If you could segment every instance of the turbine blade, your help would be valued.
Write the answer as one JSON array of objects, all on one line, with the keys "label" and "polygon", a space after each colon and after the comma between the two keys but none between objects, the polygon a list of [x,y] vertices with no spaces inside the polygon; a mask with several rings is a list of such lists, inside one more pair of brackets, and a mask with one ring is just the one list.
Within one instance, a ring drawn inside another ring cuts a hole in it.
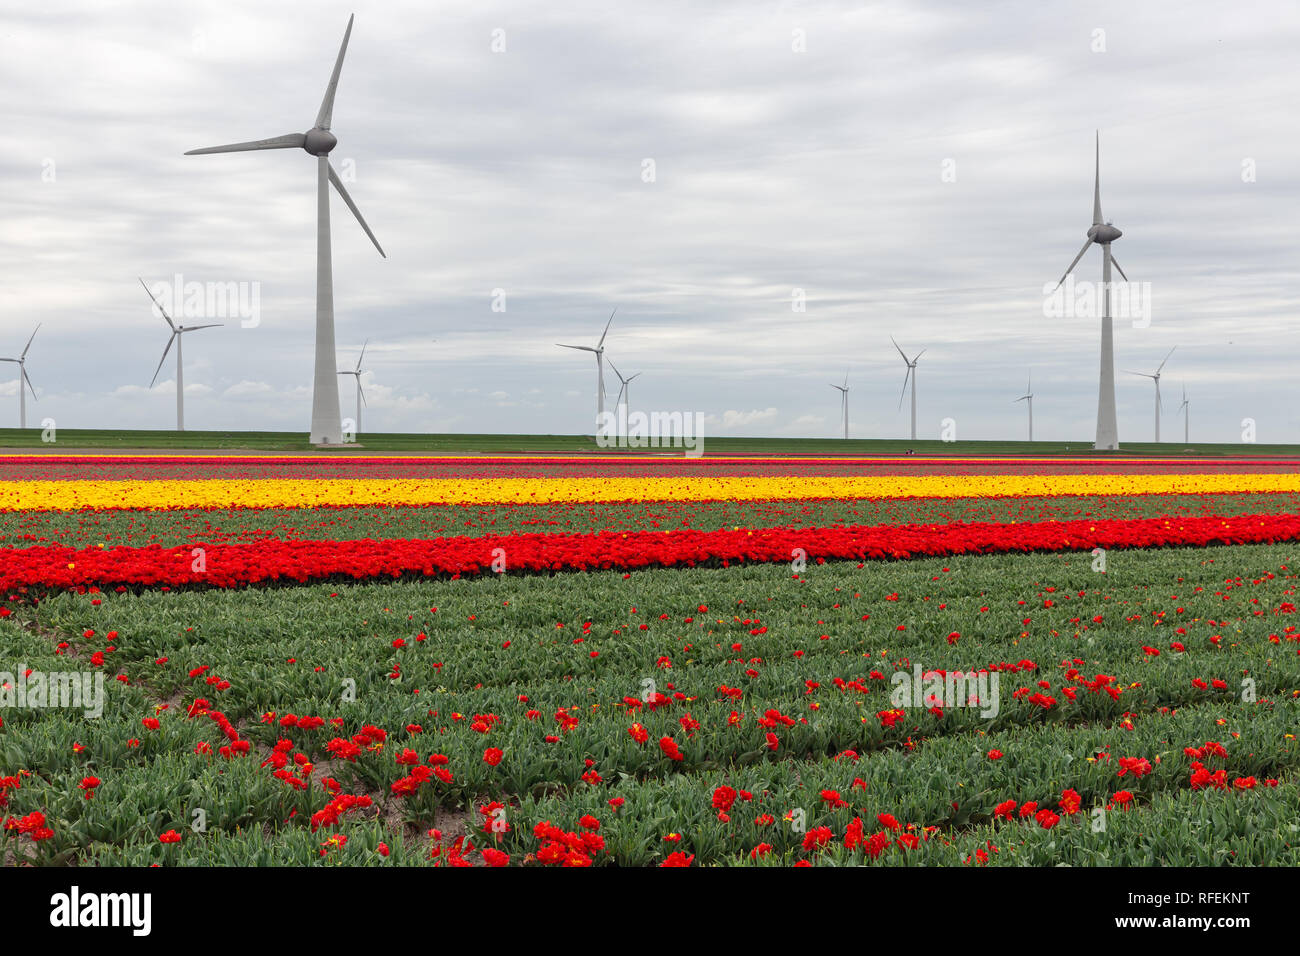
[{"label": "turbine blade", "polygon": [[1143,373],[1138,371],[1130,370],[1123,370],[1129,374],[1133,374],[1154,379],[1156,377],[1150,373]]},{"label": "turbine blade", "polygon": [[1094,214],[1093,225],[1099,225],[1103,223],[1100,199],[1099,176],[1099,131],[1096,132],[1096,142],[1094,203]]},{"label": "turbine blade", "polygon": [[358,359],[356,369],[357,373],[361,373],[361,367],[365,352],[368,345],[368,338],[363,344],[363,348]]},{"label": "turbine blade", "polygon": [[563,347],[572,349],[581,350],[592,352],[596,352],[596,349],[588,346],[572,345],[556,343],[558,347]]},{"label": "turbine blade", "polygon": [[382,257],[386,258],[386,255],[338,176],[332,165],[327,162],[328,174],[330,180],[356,218],[359,223]]},{"label": "turbine blade", "polygon": [[33,332],[22,352],[20,358],[24,360],[37,331],[39,331],[40,323]]},{"label": "turbine blade", "polygon": [[276,149],[299,148],[305,144],[306,136],[302,133],[295,133],[257,141],[251,141],[197,149],[189,150],[183,155],[194,155]]},{"label": "turbine blade", "polygon": [[612,360],[608,360],[610,365],[616,376],[621,382],[625,381],[623,377],[614,364]]},{"label": "turbine blade", "polygon": [[1176,349],[1176,346],[1170,350],[1170,351],[1157,369],[1157,374],[1161,371],[1168,360]]},{"label": "turbine blade", "polygon": [[331,128],[333,106],[342,65],[345,55],[355,14],[349,17],[346,30],[315,124],[317,128],[327,130]]},{"label": "turbine blade", "polygon": [[144,284],[143,279],[138,277],[145,290],[173,331],[177,328],[175,325],[149,289],[147,285]]},{"label": "turbine blade", "polygon": [[170,349],[171,344],[180,333],[174,331],[170,337],[162,355],[154,376],[149,387],[152,388],[156,382],[157,377],[166,358]]},{"label": "turbine blade", "polygon": [[598,349],[603,346],[603,344],[616,310],[611,311],[611,315],[603,332],[597,347]]},{"label": "turbine blade", "polygon": [[917,353],[916,357],[912,360],[912,364],[915,364],[924,353],[928,350],[924,348],[921,352]]},{"label": "turbine blade", "polygon": [[900,394],[899,411],[902,407],[904,398],[906,394],[909,377],[910,377],[912,370],[911,366],[909,365],[906,372],[902,390]]},{"label": "turbine blade", "polygon": [[890,336],[891,343],[893,343],[896,349],[904,361],[904,362],[909,364],[906,356],[893,338],[894,337]]},{"label": "turbine blade", "polygon": [[219,327],[225,324],[221,323],[216,323],[214,324],[209,324],[186,327],[180,330],[185,332],[214,327]]},{"label": "turbine blade", "polygon": [[1063,284],[1064,280],[1073,270],[1089,247],[1093,241],[1091,237],[1089,237],[1078,254],[1076,256],[1061,278],[1058,282],[1057,289]]},{"label": "turbine blade", "polygon": [[35,390],[24,367],[20,365],[21,378],[25,381],[32,395],[34,400],[39,400]]},{"label": "turbine blade", "polygon": [[1129,282],[1128,277],[1115,259],[1112,252],[1110,256],[1111,264],[1118,270],[1124,281]]},{"label": "turbine blade", "polygon": [[358,375],[358,393],[361,399],[363,407],[368,407],[368,403],[366,399],[364,394],[364,390],[361,386]]}]

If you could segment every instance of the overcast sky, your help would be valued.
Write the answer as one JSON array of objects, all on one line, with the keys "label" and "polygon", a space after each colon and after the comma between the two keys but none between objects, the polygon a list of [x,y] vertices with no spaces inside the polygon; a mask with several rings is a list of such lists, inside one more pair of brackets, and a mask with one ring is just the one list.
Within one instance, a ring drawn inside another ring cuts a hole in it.
[{"label": "overcast sky", "polygon": [[[595,361],[554,343],[593,344],[616,306],[606,354],[633,382],[632,408],[705,412],[710,434],[832,436],[840,431],[838,394],[827,385],[849,374],[852,436],[905,436],[907,408],[897,409],[905,369],[888,336],[919,352],[919,435],[936,438],[946,417],[964,440],[1025,436],[1025,378],[1033,370],[1035,438],[1091,441],[1095,427],[1099,334],[1095,318],[1045,317],[1043,292],[1071,263],[1091,223],[1094,129],[1101,129],[1102,210],[1124,233],[1113,252],[1133,282],[1150,284],[1151,322],[1116,321],[1117,367],[1151,371],[1176,344],[1164,374],[1164,437],[1182,441],[1181,386],[1191,398],[1193,441],[1237,441],[1248,416],[1264,442],[1300,441],[1297,310],[1300,300],[1300,130],[1293,115],[1300,96],[1300,8],[1283,2],[893,3],[474,2],[50,2],[0,14],[0,81],[6,113],[0,145],[0,356],[17,355],[39,321],[27,366],[40,400],[28,405],[28,426],[52,416],[61,427],[174,428],[175,352],[148,389],[169,333],[137,282],[249,283],[259,296],[258,324],[215,315],[226,327],[185,335],[186,424],[193,429],[308,429],[314,331],[315,168],[301,149],[184,157],[185,149],[306,131],[312,125],[350,12],[357,16],[335,106],[333,161],[389,257],[382,260],[336,195],[332,202],[339,367],[352,367],[367,336],[364,431],[591,433]],[[1152,439],[1152,382],[1119,372],[1120,441]],[[0,425],[17,425],[16,379],[0,364]],[[1094,247],[1076,269],[1079,280],[1099,280],[1102,254]],[[354,407],[350,380],[342,380],[344,414]]]}]

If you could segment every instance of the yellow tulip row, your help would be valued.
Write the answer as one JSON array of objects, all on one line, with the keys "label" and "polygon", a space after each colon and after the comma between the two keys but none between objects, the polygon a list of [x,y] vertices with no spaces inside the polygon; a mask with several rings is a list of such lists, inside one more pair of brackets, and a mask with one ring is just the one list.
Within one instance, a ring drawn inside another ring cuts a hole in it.
[{"label": "yellow tulip row", "polygon": [[1300,474],[1270,473],[1232,474],[1076,474],[1030,475],[620,477],[576,478],[369,479],[271,479],[0,481],[0,510],[162,509],[181,508],[286,508],[379,505],[588,503],[630,501],[772,500],[936,497],[940,498],[1243,493],[1300,493]]}]

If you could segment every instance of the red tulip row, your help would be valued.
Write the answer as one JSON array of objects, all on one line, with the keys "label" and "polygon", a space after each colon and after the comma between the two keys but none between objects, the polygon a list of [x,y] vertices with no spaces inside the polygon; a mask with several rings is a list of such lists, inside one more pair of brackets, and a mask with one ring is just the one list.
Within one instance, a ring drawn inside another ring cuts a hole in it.
[{"label": "red tulip row", "polygon": [[1021,523],[968,523],[861,526],[808,529],[786,527],[730,530],[565,534],[534,533],[407,540],[268,540],[233,544],[92,548],[80,549],[55,545],[0,550],[0,590],[28,587],[57,589],[91,585],[136,587],[173,586],[235,587],[258,584],[415,576],[471,576],[495,571],[529,572],[727,565],[735,563],[870,559],[903,559],[968,554],[1015,553],[1300,541],[1300,514],[1252,515]]}]

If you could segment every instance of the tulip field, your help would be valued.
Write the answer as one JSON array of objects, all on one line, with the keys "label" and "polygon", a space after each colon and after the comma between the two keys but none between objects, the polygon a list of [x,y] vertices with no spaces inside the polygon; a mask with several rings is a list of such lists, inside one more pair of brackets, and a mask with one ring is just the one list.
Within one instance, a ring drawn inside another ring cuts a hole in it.
[{"label": "tulip field", "polygon": [[[1300,460],[1265,456],[1177,457],[465,457],[175,454],[0,455],[0,849],[3,866],[997,866],[1300,865]],[[89,690],[71,704],[67,676]]]}]

